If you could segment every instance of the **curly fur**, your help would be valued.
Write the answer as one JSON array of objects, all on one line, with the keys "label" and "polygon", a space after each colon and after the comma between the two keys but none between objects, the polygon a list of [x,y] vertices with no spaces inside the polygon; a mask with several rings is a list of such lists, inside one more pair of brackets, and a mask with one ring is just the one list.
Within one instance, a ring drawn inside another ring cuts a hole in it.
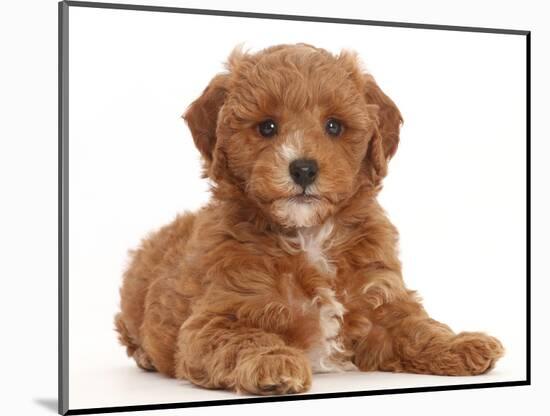
[{"label": "curly fur", "polygon": [[[446,375],[473,375],[487,372],[504,352],[499,340],[481,333],[455,333],[448,327],[428,317],[415,293],[404,286],[397,251],[398,233],[376,200],[390,159],[398,148],[401,115],[397,107],[379,88],[372,76],[363,72],[354,54],[346,51],[335,56],[322,49],[302,44],[275,46],[253,54],[235,50],[228,59],[227,72],[217,75],[184,115],[204,162],[204,175],[213,182],[212,201],[198,212],[179,215],[173,222],[147,237],[133,254],[121,288],[121,311],[115,318],[121,342],[140,367],[191,381],[199,386],[261,394],[301,393],[311,386],[312,371],[375,370]],[[301,192],[288,174],[288,163],[299,156],[316,159],[320,174],[307,193],[307,201],[296,196]],[[278,135],[268,139],[260,136],[256,126],[267,117],[278,121]],[[323,128],[328,117],[338,118],[345,125],[341,137],[328,137]]]}]

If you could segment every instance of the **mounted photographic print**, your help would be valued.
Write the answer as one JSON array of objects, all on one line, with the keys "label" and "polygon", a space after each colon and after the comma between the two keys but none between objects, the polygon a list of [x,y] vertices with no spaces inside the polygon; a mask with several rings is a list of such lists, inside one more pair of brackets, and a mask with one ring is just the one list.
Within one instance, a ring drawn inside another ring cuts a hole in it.
[{"label": "mounted photographic print", "polygon": [[60,3],[60,113],[60,414],[71,414],[187,407],[521,385],[530,384],[529,331],[529,31],[267,14],[67,1]]}]

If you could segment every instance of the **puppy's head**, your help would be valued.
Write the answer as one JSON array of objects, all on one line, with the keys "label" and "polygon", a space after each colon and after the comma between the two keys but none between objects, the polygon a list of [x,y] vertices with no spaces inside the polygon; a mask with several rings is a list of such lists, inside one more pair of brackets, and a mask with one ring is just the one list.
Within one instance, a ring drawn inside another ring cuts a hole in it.
[{"label": "puppy's head", "polygon": [[191,104],[184,116],[189,126],[196,145],[203,157],[205,174],[220,186],[233,187],[258,207],[271,220],[285,227],[306,227],[316,225],[335,213],[361,189],[376,190],[386,173],[387,163],[397,149],[401,116],[396,106],[381,90],[370,75],[363,73],[354,54],[345,51],[335,56],[324,50],[303,44],[275,46],[251,55],[235,50],[228,59],[227,72],[216,76],[198,99]]}]

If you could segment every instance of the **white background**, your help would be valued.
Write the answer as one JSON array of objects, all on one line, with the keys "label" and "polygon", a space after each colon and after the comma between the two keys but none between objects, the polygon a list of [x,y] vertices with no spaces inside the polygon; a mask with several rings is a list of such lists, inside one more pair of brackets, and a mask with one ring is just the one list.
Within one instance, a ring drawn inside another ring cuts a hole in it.
[{"label": "white background", "polygon": [[[256,49],[274,44],[306,42],[337,52],[346,47],[357,51],[384,90],[395,100],[405,117],[400,149],[390,165],[390,173],[380,200],[402,233],[401,249],[406,283],[420,293],[430,314],[458,330],[484,330],[500,338],[508,352],[488,376],[474,378],[438,377],[363,373],[314,377],[311,393],[466,383],[524,380],[525,368],[525,37],[519,36],[234,18],[71,7],[69,11],[69,71],[70,75],[69,122],[69,306],[69,405],[70,409],[235,398],[234,394],[201,390],[149,374],[143,375],[115,341],[112,322],[119,303],[118,289],[127,260],[126,252],[152,229],[171,221],[177,212],[196,209],[208,199],[207,184],[200,177],[199,154],[180,115],[222,67],[222,62],[237,43]],[[187,42],[193,35],[209,33],[196,42]]]},{"label": "white background", "polygon": [[[1,26],[3,38],[7,42],[8,66],[2,68],[2,91],[7,91],[9,100],[2,101],[3,114],[7,115],[2,126],[2,180],[4,199],[2,222],[2,247],[6,287],[2,308],[3,339],[1,355],[7,358],[4,364],[4,381],[21,387],[15,391],[10,387],[7,405],[13,409],[12,414],[46,412],[56,394],[56,334],[57,212],[56,83],[56,26],[57,10],[55,2],[42,2],[31,8],[29,3],[3,16],[25,14],[26,21],[11,19]],[[534,386],[530,387],[393,396],[240,406],[236,407],[184,410],[189,413],[202,414],[222,411],[231,414],[252,414],[261,411],[273,414],[281,409],[288,412],[315,411],[332,412],[343,409],[374,412],[394,412],[415,407],[423,412],[458,414],[473,410],[512,414],[535,406],[547,386],[546,381],[547,361],[543,356],[548,338],[541,324],[548,312],[543,296],[547,289],[547,267],[543,260],[548,222],[543,215],[548,209],[548,201],[543,192],[546,172],[541,162],[545,159],[544,134],[541,115],[544,107],[541,99],[548,91],[542,74],[548,72],[548,62],[541,59],[544,38],[547,34],[541,24],[544,14],[542,10],[536,12],[533,7],[505,5],[499,2],[485,8],[478,5],[469,7],[462,1],[459,9],[442,9],[433,4],[396,7],[395,2],[384,6],[359,8],[343,1],[337,11],[330,2],[307,8],[280,2],[278,8],[251,8],[242,2],[231,5],[233,9],[354,17],[385,20],[503,27],[535,30],[533,42],[533,175],[533,283],[536,289],[533,294],[533,378]],[[421,291],[426,299],[428,308],[437,318],[454,324],[439,306],[429,290],[441,296],[442,291],[430,286],[439,284],[448,289],[448,279],[444,283],[430,282],[429,287],[422,286],[413,269],[422,259],[417,259],[412,267],[403,252],[408,283]],[[456,309],[457,303],[474,309],[478,301],[455,299],[456,288],[452,287],[443,302],[448,305],[445,309]],[[223,2],[186,2],[184,6],[223,8]],[[405,141],[393,164],[390,178],[396,178],[405,145]],[[405,245],[405,225],[395,212],[389,211],[402,232],[402,240]],[[495,312],[487,310],[476,320],[474,328],[485,329],[482,321]],[[459,329],[463,325],[473,329],[469,323],[462,320],[453,325]],[[408,124],[413,122],[400,102]],[[163,414],[178,414],[183,411],[170,411]],[[385,193],[393,186],[388,180]],[[369,64],[375,75],[382,76]],[[411,209],[417,201],[411,200]]]}]

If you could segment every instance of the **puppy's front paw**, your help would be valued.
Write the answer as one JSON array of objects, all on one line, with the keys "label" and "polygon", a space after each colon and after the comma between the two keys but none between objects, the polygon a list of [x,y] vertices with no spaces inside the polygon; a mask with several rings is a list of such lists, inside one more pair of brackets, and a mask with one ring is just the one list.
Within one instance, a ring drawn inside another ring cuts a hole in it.
[{"label": "puppy's front paw", "polygon": [[500,341],[495,338],[482,333],[474,333],[464,332],[457,335],[452,342],[451,350],[456,356],[460,363],[457,367],[458,373],[454,375],[475,375],[482,374],[493,368],[496,362],[504,353],[504,349]]},{"label": "puppy's front paw", "polygon": [[239,362],[236,369],[237,375],[236,391],[262,395],[289,394],[305,392],[310,388],[312,375],[309,361],[302,352],[294,348],[283,346],[276,347],[264,347],[246,353]]}]

